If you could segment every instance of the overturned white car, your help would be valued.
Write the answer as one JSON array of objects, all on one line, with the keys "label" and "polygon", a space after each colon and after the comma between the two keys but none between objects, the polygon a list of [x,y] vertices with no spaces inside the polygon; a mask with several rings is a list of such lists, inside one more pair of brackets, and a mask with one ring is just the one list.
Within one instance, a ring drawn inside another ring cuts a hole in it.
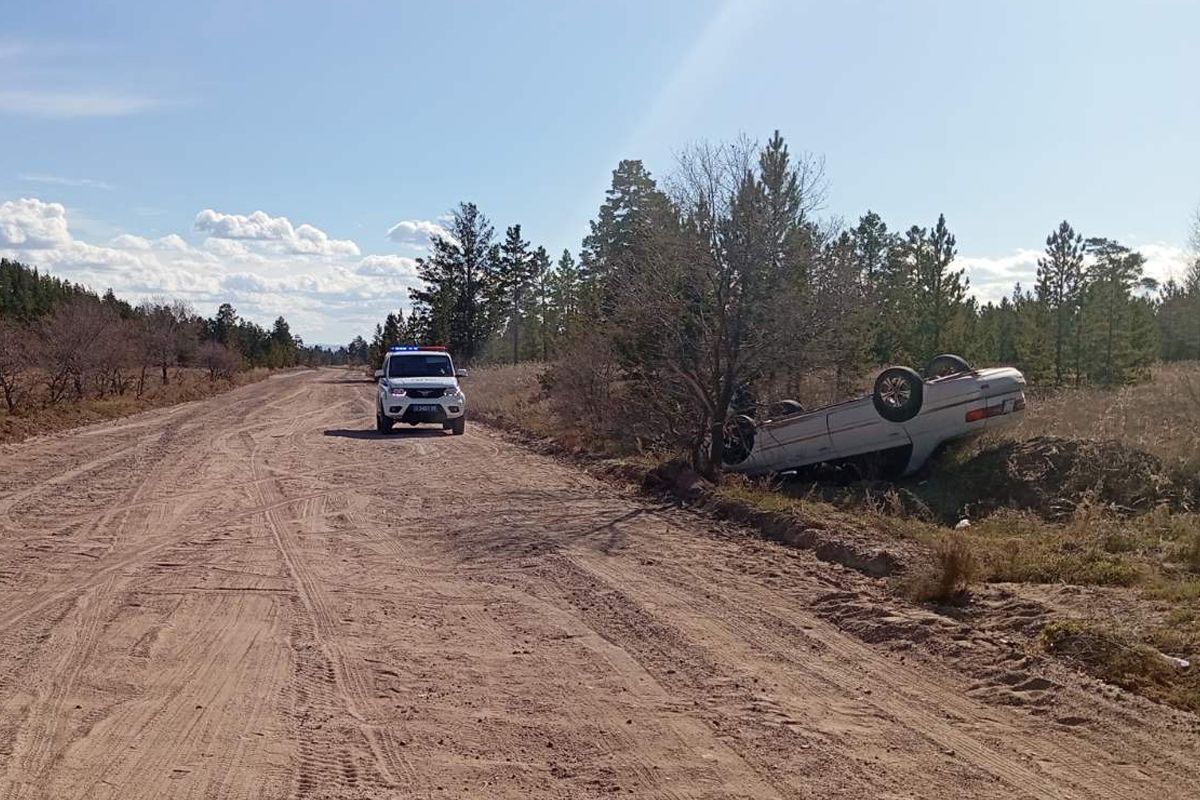
[{"label": "overturned white car", "polygon": [[772,415],[760,420],[744,414],[731,418],[725,427],[723,465],[726,470],[754,475],[785,472],[820,463],[857,462],[894,474],[908,474],[920,468],[942,443],[1017,422],[1025,407],[1025,377],[1015,368],[972,369],[964,360],[951,354],[934,357],[923,375],[904,367],[891,367],[878,374],[872,395],[810,411],[801,410],[800,405],[788,400]]}]

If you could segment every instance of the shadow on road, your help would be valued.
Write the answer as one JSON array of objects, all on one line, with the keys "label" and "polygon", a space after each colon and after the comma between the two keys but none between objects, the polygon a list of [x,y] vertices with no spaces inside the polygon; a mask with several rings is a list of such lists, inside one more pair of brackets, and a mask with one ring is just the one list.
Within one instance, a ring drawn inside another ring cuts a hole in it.
[{"label": "shadow on road", "polygon": [[397,428],[390,434],[381,434],[373,429],[328,429],[323,431],[323,435],[333,437],[366,440],[397,438],[427,438],[448,436],[448,432],[440,429],[428,428],[422,428],[405,430]]}]

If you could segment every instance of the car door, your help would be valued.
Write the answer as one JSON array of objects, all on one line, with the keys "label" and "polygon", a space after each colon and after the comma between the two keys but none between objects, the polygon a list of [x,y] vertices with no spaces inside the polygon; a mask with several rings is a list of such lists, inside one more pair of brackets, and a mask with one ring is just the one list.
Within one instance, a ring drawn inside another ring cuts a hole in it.
[{"label": "car door", "polygon": [[842,459],[909,445],[911,441],[903,424],[890,422],[882,418],[868,397],[831,408],[828,417],[828,428],[833,458]]},{"label": "car door", "polygon": [[828,429],[826,411],[822,409],[813,412],[787,417],[766,424],[761,427],[755,448],[763,468],[770,471],[780,471],[830,460],[832,451]]}]

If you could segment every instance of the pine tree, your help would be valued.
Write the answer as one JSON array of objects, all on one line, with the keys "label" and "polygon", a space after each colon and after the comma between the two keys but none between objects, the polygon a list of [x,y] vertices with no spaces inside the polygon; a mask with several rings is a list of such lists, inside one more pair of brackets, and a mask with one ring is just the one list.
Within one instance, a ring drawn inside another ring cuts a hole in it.
[{"label": "pine tree", "polygon": [[577,329],[580,314],[580,304],[581,280],[578,265],[569,250],[564,249],[556,266],[549,279],[551,318],[550,325],[552,340],[572,337]]},{"label": "pine tree", "polygon": [[431,256],[418,260],[417,272],[424,285],[419,289],[410,290],[411,299],[427,330],[427,339],[446,344],[464,362],[477,357],[497,326],[492,302],[498,291],[493,243],[494,228],[473,203],[462,203],[454,212],[447,236],[433,238]]},{"label": "pine tree", "polygon": [[284,317],[280,316],[275,321],[270,336],[270,342],[268,352],[268,366],[275,368],[287,367],[296,365],[297,349],[297,344],[290,330],[290,326]]},{"label": "pine tree", "polygon": [[362,364],[369,363],[370,359],[370,352],[368,344],[361,335],[356,335],[346,349],[346,359],[348,363],[355,364]]},{"label": "pine tree", "polygon": [[978,338],[980,345],[980,352],[974,357],[977,362],[1015,364],[1019,361],[1017,342],[1018,338],[1018,328],[1013,301],[1008,297],[1003,297],[999,304],[988,303],[979,310]]},{"label": "pine tree", "polygon": [[538,246],[530,257],[529,280],[530,291],[527,295],[526,307],[523,312],[525,319],[535,322],[532,327],[536,329],[536,337],[525,337],[532,346],[529,350],[531,356],[545,361],[549,359],[551,339],[551,264],[549,255],[543,246]]},{"label": "pine tree", "polygon": [[1041,303],[1033,293],[1024,291],[1018,283],[1013,292],[1012,302],[1015,332],[1015,346],[1017,362],[1030,381],[1042,383],[1054,374],[1054,357],[1050,332],[1052,323],[1045,304]]},{"label": "pine tree", "polygon": [[937,224],[916,252],[917,316],[920,338],[920,360],[924,361],[942,351],[950,333],[951,325],[965,296],[969,283],[964,276],[964,270],[952,271],[949,268],[956,254],[956,240],[947,228],[944,215],[939,215]]},{"label": "pine tree", "polygon": [[881,216],[869,210],[860,219],[858,225],[849,232],[853,255],[863,286],[864,304],[869,310],[864,333],[869,339],[870,354],[875,363],[882,364],[896,361],[900,350],[899,334],[905,329],[906,307],[912,295],[907,271],[894,253],[899,238],[889,231]]},{"label": "pine tree", "polygon": [[954,237],[947,228],[944,215],[940,215],[932,232],[913,225],[896,249],[899,262],[895,269],[907,272],[891,291],[896,293],[900,313],[896,322],[900,327],[901,352],[912,362],[921,363],[942,352],[953,339],[955,323],[961,319],[962,306],[969,283],[963,270],[952,271],[950,267],[956,254]]},{"label": "pine tree", "polygon": [[1157,319],[1161,344],[1161,358],[1171,361],[1190,359],[1200,359],[1200,261],[1194,269],[1197,280],[1180,283],[1173,280],[1167,282],[1161,289],[1161,301],[1157,310]]},{"label": "pine tree", "polygon": [[94,294],[82,286],[47,275],[41,274],[38,269],[0,257],[0,318],[9,318],[24,322],[31,322],[47,315],[58,305],[72,298],[83,297],[95,298]]},{"label": "pine tree", "polygon": [[498,308],[502,308],[508,336],[512,343],[512,358],[514,365],[520,359],[520,335],[523,322],[523,312],[531,286],[531,255],[529,251],[529,242],[522,238],[520,224],[507,228],[504,242],[500,245],[497,263],[497,294],[495,301]]},{"label": "pine tree", "polygon": [[1084,297],[1083,317],[1084,335],[1084,367],[1091,378],[1109,386],[1126,382],[1135,377],[1137,368],[1145,362],[1146,356],[1142,350],[1147,344],[1146,337],[1134,337],[1137,322],[1132,291],[1141,282],[1145,258],[1111,239],[1093,238],[1086,241],[1087,250],[1095,259],[1088,271]]},{"label": "pine tree", "polygon": [[238,350],[240,346],[238,335],[241,325],[241,321],[234,307],[228,303],[224,303],[219,306],[216,316],[209,321],[209,337],[224,346],[232,350]]},{"label": "pine tree", "polygon": [[583,285],[583,302],[591,314],[605,320],[613,310],[614,287],[608,284],[614,274],[637,267],[639,259],[644,259],[648,246],[647,238],[652,238],[657,228],[673,213],[670,204],[640,160],[622,160],[613,172],[612,182],[596,219],[590,223],[590,234],[584,239],[581,257],[581,281]]},{"label": "pine tree", "polygon": [[382,325],[376,324],[371,344],[370,344],[368,353],[369,357],[369,362],[377,369],[382,367],[384,355],[386,352],[386,347],[384,343],[384,337]]},{"label": "pine tree", "polygon": [[405,342],[405,334],[403,314],[401,310],[387,314],[386,318],[381,330],[382,342],[382,347],[385,352],[389,348],[399,345]]},{"label": "pine tree", "polygon": [[1055,384],[1061,385],[1069,356],[1068,349],[1074,338],[1074,329],[1079,325],[1078,317],[1084,283],[1084,240],[1065,220],[1046,239],[1045,258],[1038,258],[1036,297],[1046,308],[1052,322],[1053,352]]}]

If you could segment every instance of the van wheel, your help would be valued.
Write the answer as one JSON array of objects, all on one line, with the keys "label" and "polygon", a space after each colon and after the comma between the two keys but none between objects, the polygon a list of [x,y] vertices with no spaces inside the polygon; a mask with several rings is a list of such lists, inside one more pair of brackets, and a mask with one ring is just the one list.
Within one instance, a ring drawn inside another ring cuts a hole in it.
[{"label": "van wheel", "polygon": [[376,429],[378,433],[385,435],[391,433],[394,423],[392,419],[383,414],[382,409],[377,408],[376,421]]},{"label": "van wheel", "polygon": [[459,436],[463,435],[465,432],[465,416],[463,416],[451,421],[450,428],[452,435]]},{"label": "van wheel", "polygon": [[915,417],[920,412],[923,401],[923,380],[914,370],[903,367],[891,367],[883,371],[876,380],[872,397],[877,412],[885,419],[892,422],[905,422]]}]

